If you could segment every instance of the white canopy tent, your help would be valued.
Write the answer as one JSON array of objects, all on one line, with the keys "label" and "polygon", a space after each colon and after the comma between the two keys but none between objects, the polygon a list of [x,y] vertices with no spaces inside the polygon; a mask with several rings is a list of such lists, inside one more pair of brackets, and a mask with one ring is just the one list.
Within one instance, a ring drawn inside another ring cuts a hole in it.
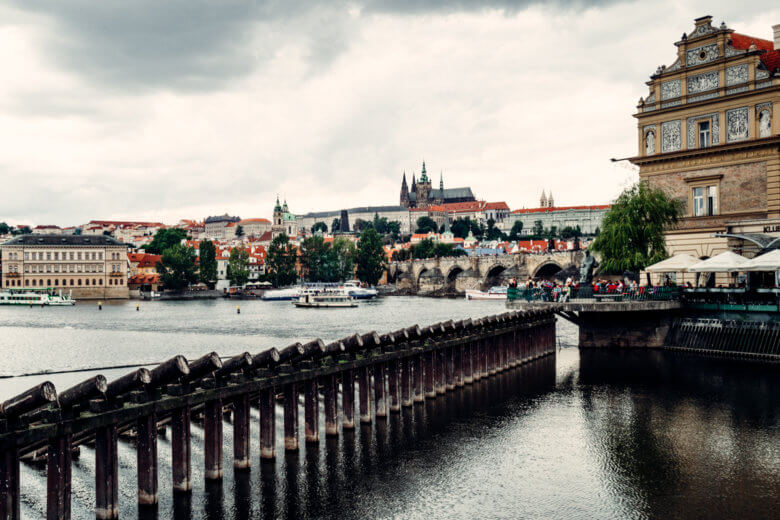
[{"label": "white canopy tent", "polygon": [[744,271],[745,264],[750,263],[748,259],[730,251],[726,251],[708,259],[697,263],[688,268],[688,272],[701,273],[733,272],[740,271]]},{"label": "white canopy tent", "polygon": [[748,271],[780,271],[780,249],[775,249],[759,256],[758,256],[747,262],[741,270]]},{"label": "white canopy tent", "polygon": [[687,254],[678,254],[662,261],[651,265],[645,268],[646,272],[655,273],[686,272],[690,266],[700,262],[697,258]]}]

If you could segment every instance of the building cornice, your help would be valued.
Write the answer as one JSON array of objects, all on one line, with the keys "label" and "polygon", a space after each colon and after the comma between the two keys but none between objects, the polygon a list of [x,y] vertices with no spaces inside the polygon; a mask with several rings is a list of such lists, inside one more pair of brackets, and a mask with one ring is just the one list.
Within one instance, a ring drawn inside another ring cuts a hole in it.
[{"label": "building cornice", "polygon": [[638,156],[627,158],[631,163],[636,165],[641,166],[683,159],[687,159],[720,155],[727,152],[743,151],[774,146],[778,146],[778,151],[780,151],[780,135],[776,135],[765,138],[753,139],[737,142],[721,144],[703,148],[688,149],[645,156]]}]

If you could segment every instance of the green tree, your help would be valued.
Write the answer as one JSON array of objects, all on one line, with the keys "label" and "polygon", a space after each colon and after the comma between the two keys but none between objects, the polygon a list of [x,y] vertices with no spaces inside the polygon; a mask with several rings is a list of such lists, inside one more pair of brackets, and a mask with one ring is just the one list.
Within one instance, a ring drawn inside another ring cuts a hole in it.
[{"label": "green tree", "polygon": [[311,231],[313,234],[318,232],[323,233],[327,233],[328,229],[328,225],[323,222],[317,222],[312,226]]},{"label": "green tree", "polygon": [[411,248],[403,248],[395,251],[392,255],[392,261],[404,261],[412,259],[412,253]]},{"label": "green tree", "polygon": [[532,232],[535,237],[542,237],[544,234],[544,228],[541,220],[536,220],[533,227]]},{"label": "green tree", "polygon": [[354,277],[355,260],[357,256],[357,249],[352,241],[343,237],[336,237],[332,243],[331,248],[336,263],[335,270],[337,280],[348,280]]},{"label": "green tree", "polygon": [[11,230],[12,235],[22,235],[29,234],[32,232],[29,226],[23,225],[24,226],[19,226],[14,229]]},{"label": "green tree", "polygon": [[488,240],[500,240],[503,238],[503,234],[495,225],[495,220],[491,218],[487,222],[487,227],[485,233],[485,238]]},{"label": "green tree", "polygon": [[427,216],[419,217],[416,222],[417,226],[416,233],[422,233],[437,232],[438,227],[433,219]]},{"label": "green tree", "polygon": [[9,225],[5,222],[0,222],[0,235],[5,235],[10,233],[11,229]]},{"label": "green tree", "polygon": [[191,284],[196,282],[198,278],[195,265],[196,257],[195,250],[182,244],[175,244],[162,251],[161,260],[157,262],[156,267],[162,281],[166,289],[175,290],[181,290],[186,288]]},{"label": "green tree", "polygon": [[161,254],[165,250],[176,244],[180,244],[182,240],[186,239],[187,235],[185,229],[175,228],[164,228],[158,230],[150,243],[142,247],[147,253],[154,254]]},{"label": "green tree", "polygon": [[236,237],[240,237],[244,235],[244,231],[243,226],[237,224],[235,234]]},{"label": "green tree", "polygon": [[353,230],[357,233],[361,232],[366,229],[373,226],[372,222],[363,220],[364,219],[357,218],[359,219],[356,219],[353,225]]},{"label": "green tree", "polygon": [[417,259],[421,259],[432,258],[435,256],[435,242],[430,239],[424,239],[412,247],[412,254],[413,258]]},{"label": "green tree", "polygon": [[357,250],[357,275],[358,279],[371,285],[376,285],[381,277],[385,269],[385,254],[381,239],[375,228],[368,228],[361,234]]},{"label": "green tree", "polygon": [[399,239],[400,235],[401,227],[401,223],[397,221],[389,221],[387,224],[387,233],[394,241]]},{"label": "green tree", "polygon": [[451,231],[455,237],[462,238],[466,238],[468,234],[471,229],[471,220],[467,217],[465,218],[459,218],[454,221],[451,226]]},{"label": "green tree", "polygon": [[217,272],[216,251],[213,243],[211,240],[205,239],[200,242],[199,247],[199,255],[198,259],[199,265],[199,277],[200,281],[207,284],[209,288],[213,289],[217,279]]},{"label": "green tree", "polygon": [[286,234],[282,233],[273,239],[269,247],[266,260],[268,269],[269,279],[276,287],[290,285],[294,283],[297,279],[296,263],[297,259],[297,254],[295,248],[290,242]]},{"label": "green tree", "polygon": [[302,242],[300,250],[300,257],[301,275],[305,280],[313,282],[333,282],[338,280],[337,265],[335,255],[331,248],[330,244],[326,243],[321,235],[316,235],[307,238]]},{"label": "green tree", "polygon": [[669,197],[663,190],[651,187],[645,182],[641,182],[627,189],[618,197],[604,217],[601,231],[590,248],[602,254],[601,267],[602,271],[608,273],[637,272],[649,265],[662,260],[666,257],[664,230],[676,224],[683,209],[682,202]]},{"label": "green tree", "polygon": [[449,257],[457,257],[467,255],[466,251],[462,249],[454,248],[456,247],[452,244],[437,242],[434,247],[434,257],[440,257],[438,258]]},{"label": "green tree", "polygon": [[331,232],[334,233],[338,232],[340,229],[340,218],[336,217],[338,218],[334,218],[331,224]]},{"label": "green tree", "polygon": [[231,251],[227,268],[227,277],[230,281],[230,284],[234,286],[242,286],[246,284],[249,278],[249,256],[247,250],[242,247],[234,247]]},{"label": "green tree", "polygon": [[509,239],[515,241],[519,240],[522,232],[523,226],[523,222],[517,219],[513,224],[509,235]]},{"label": "green tree", "polygon": [[581,236],[580,226],[579,225],[575,227],[569,226],[564,227],[560,232],[559,235],[562,239],[570,239]]}]

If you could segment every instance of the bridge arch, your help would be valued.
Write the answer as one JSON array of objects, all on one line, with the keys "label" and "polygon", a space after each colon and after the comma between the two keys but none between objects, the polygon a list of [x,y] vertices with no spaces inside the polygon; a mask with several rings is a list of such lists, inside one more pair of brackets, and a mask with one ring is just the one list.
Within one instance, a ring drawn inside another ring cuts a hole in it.
[{"label": "bridge arch", "polygon": [[549,261],[538,266],[534,272],[532,273],[532,277],[535,278],[552,279],[554,276],[556,274],[564,269],[561,265],[554,261]]},{"label": "bridge arch", "polygon": [[445,282],[447,291],[454,291],[456,286],[456,280],[458,275],[464,272],[464,268],[456,263],[448,270],[445,278]]},{"label": "bridge arch", "polygon": [[499,264],[494,265],[489,268],[484,279],[483,286],[486,288],[498,284],[500,278],[504,273],[507,269],[507,267],[499,263]]}]

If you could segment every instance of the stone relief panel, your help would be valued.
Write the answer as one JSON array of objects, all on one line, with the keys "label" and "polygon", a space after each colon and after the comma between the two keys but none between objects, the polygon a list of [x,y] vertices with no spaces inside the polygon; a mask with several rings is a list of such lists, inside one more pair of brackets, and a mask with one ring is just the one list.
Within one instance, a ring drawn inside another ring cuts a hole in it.
[{"label": "stone relief panel", "polygon": [[725,46],[725,56],[728,57],[737,56],[745,53],[746,51],[741,50],[733,48],[731,44],[730,43]]},{"label": "stone relief panel", "polygon": [[762,103],[763,104],[756,105],[756,112],[758,123],[759,133],[759,137],[771,137],[771,126],[772,106],[772,102]]},{"label": "stone relief panel", "polygon": [[755,74],[755,78],[756,80],[760,80],[765,79],[769,77],[769,75],[768,71],[758,68],[757,67]]},{"label": "stone relief panel", "polygon": [[665,72],[670,72],[679,70],[682,67],[681,60],[678,58],[672,65],[665,69]]},{"label": "stone relief panel", "polygon": [[677,80],[668,81],[661,84],[661,99],[664,100],[679,97],[681,96],[681,80],[677,79]]},{"label": "stone relief panel", "polygon": [[743,87],[739,87],[726,90],[726,95],[729,95],[748,91],[750,87],[746,86],[741,86]]},{"label": "stone relief panel", "polygon": [[694,94],[718,88],[719,84],[719,75],[717,71],[710,72],[690,77],[687,80],[687,94]]},{"label": "stone relief panel", "polygon": [[727,142],[731,142],[743,140],[749,138],[748,117],[748,107],[742,107],[726,111],[726,132]]},{"label": "stone relief panel", "polygon": [[719,96],[719,92],[713,92],[711,93],[705,94],[697,96],[693,96],[688,98],[688,102],[691,103],[704,100],[716,98]]},{"label": "stone relief panel", "polygon": [[748,64],[743,64],[731,67],[727,67],[725,73],[725,80],[726,86],[738,85],[739,84],[748,82]]},{"label": "stone relief panel", "polygon": [[716,29],[712,27],[711,22],[710,22],[697,26],[695,29],[690,35],[689,37],[692,38],[709,34],[716,32]]},{"label": "stone relief panel", "polygon": [[682,131],[681,126],[681,120],[673,120],[661,124],[661,137],[662,141],[661,146],[661,152],[667,152],[676,151],[681,149],[681,137]]},{"label": "stone relief panel", "polygon": [[687,148],[690,149],[695,148],[696,140],[697,122],[703,120],[709,119],[711,121],[710,136],[711,144],[715,145],[719,144],[719,135],[720,131],[719,126],[719,113],[712,113],[699,116],[691,117],[686,120],[687,132]]},{"label": "stone relief panel", "polygon": [[718,47],[716,43],[712,43],[699,47],[691,49],[686,52],[686,65],[690,67],[711,62],[717,59],[719,55],[718,51]]},{"label": "stone relief panel", "polygon": [[647,103],[655,103],[656,99],[655,98],[655,93],[653,92],[647,97],[646,102]]}]

